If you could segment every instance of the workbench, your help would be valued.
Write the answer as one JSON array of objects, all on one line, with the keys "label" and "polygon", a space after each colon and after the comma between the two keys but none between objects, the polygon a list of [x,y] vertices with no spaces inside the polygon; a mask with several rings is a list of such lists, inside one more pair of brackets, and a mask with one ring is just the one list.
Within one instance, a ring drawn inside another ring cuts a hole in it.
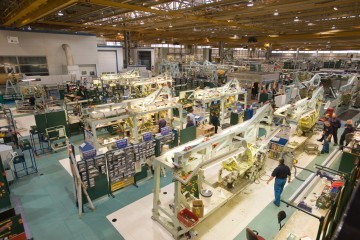
[{"label": "workbench", "polygon": [[207,124],[203,124],[205,125],[202,125],[196,128],[196,137],[203,136],[207,137],[211,136],[215,134],[215,127],[213,125]]},{"label": "workbench", "polygon": [[[273,240],[283,240],[288,238],[291,233],[297,236],[302,237],[308,236],[310,239],[315,240],[318,232],[319,226],[319,220],[299,210],[295,210],[295,213],[289,217],[284,226],[279,232]],[[302,198],[307,205],[312,207],[312,214],[313,214],[319,217],[324,216],[328,213],[328,209],[320,209],[316,207],[316,201],[318,197],[322,192],[325,186],[325,184],[320,177],[316,177],[315,181],[319,181],[315,186],[305,198],[306,199]],[[299,203],[293,203],[297,205]]]}]

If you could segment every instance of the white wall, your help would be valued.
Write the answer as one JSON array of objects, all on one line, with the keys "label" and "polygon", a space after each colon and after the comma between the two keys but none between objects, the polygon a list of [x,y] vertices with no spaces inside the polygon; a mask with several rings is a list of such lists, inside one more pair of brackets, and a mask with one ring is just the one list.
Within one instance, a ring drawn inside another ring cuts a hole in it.
[{"label": "white wall", "polygon": [[[99,46],[97,49],[97,51],[112,51],[116,52],[117,64],[118,73],[119,71],[120,73],[123,69],[123,48],[118,46]],[[101,69],[99,69],[98,74],[99,76],[101,73]]]},{"label": "white wall", "polygon": [[[52,80],[52,75],[65,75],[64,68],[67,64],[65,54],[61,44],[67,44],[70,46],[73,56],[75,65],[86,65],[84,64],[98,65],[97,50],[97,41],[95,36],[72,35],[68,34],[44,33],[36,32],[16,31],[0,30],[0,55],[17,56],[46,56],[48,64],[49,72],[50,76],[46,78],[48,82]],[[19,44],[14,44],[8,43],[7,38],[9,36],[18,37],[19,41]],[[58,78],[54,77],[54,82],[56,82]]]}]

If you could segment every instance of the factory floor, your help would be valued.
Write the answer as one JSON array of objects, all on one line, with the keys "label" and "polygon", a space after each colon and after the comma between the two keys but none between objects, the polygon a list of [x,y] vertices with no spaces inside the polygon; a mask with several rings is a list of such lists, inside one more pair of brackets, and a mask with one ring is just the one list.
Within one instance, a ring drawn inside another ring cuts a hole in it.
[{"label": "factory floor", "polygon": [[[139,183],[139,188],[131,186],[125,188],[116,193],[115,198],[107,197],[94,201],[96,210],[93,213],[88,207],[84,206],[84,213],[82,219],[79,219],[76,206],[74,202],[74,194],[72,178],[61,165],[58,160],[67,158],[67,150],[56,153],[42,155],[36,158],[39,172],[14,181],[10,186],[13,206],[16,206],[17,211],[23,211],[25,218],[25,227],[28,228],[31,235],[35,240],[80,239],[88,240],[95,239],[124,239],[106,218],[106,216],[118,210],[151,193],[153,188],[153,179],[145,180]],[[284,204],[277,209],[271,201],[255,218],[251,219],[248,225],[251,229],[255,229],[266,239],[273,239],[276,235],[278,231],[277,214],[280,210],[285,210],[289,218],[294,211],[292,208],[286,208]],[[286,199],[303,183],[295,178],[291,183],[287,185],[281,197]],[[328,154],[318,156],[307,166],[311,168],[316,163],[322,163]],[[234,230],[238,232],[236,239],[245,240],[245,227]],[[162,187],[172,182],[172,176],[168,173],[166,177],[161,179]],[[82,135],[71,137],[70,140],[77,146],[82,143]],[[303,172],[299,175],[303,178],[308,177],[308,172]],[[15,119],[20,122],[24,115],[15,116]],[[224,235],[223,239],[232,239]],[[256,207],[256,199],[254,199],[254,207]],[[24,129],[23,137],[26,133],[26,129]],[[331,151],[335,148],[331,145]],[[337,134],[341,135],[342,130]],[[143,239],[147,239],[145,235]]]}]

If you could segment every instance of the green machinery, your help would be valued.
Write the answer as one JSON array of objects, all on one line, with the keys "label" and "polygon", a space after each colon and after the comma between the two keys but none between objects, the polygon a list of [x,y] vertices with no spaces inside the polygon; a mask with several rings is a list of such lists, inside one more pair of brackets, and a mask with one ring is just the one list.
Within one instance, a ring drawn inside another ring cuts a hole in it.
[{"label": "green machinery", "polygon": [[[33,146],[33,150],[36,155],[45,153],[45,150],[52,151],[57,151],[64,148],[64,142],[68,133],[68,126],[65,113],[62,109],[62,111],[58,111],[36,114],[35,117],[36,126],[31,132],[31,145]],[[44,146],[44,142],[48,144],[48,146]]]},{"label": "green machinery", "polygon": [[56,126],[54,127],[46,128],[45,131],[48,141],[48,143],[52,150],[55,152],[62,149],[67,148],[67,138],[65,126]]}]

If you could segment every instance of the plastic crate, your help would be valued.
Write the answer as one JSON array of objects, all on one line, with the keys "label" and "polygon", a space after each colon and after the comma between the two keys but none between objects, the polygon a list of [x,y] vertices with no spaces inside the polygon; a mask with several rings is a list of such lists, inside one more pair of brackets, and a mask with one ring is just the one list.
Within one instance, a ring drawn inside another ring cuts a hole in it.
[{"label": "plastic crate", "polygon": [[95,157],[96,155],[96,150],[92,145],[87,142],[85,142],[85,143],[79,146],[79,150],[81,159],[85,160],[91,158]]},{"label": "plastic crate", "polygon": [[177,216],[179,221],[182,223],[187,227],[191,227],[195,225],[199,220],[198,216],[189,210],[185,208],[180,211],[179,211]]}]

